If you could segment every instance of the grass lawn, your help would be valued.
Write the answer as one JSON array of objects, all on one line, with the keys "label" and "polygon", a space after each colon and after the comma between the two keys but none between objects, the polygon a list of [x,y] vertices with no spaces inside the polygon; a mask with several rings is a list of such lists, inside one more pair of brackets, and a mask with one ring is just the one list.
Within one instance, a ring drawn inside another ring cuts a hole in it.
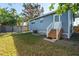
[{"label": "grass lawn", "polygon": [[22,55],[20,56],[24,55],[22,56],[27,55],[79,55],[79,46],[78,42],[74,41],[76,42],[73,41],[63,40],[58,40],[57,42],[53,43],[51,43],[42,39],[44,38],[40,36],[35,36],[30,33],[19,34],[15,34],[7,33],[5,34],[0,34],[0,55],[8,56],[9,54],[9,56]]}]

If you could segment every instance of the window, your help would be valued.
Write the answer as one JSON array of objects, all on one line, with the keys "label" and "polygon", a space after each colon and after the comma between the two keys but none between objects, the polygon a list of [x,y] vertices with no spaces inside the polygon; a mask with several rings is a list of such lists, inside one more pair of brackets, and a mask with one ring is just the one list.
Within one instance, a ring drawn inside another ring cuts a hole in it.
[{"label": "window", "polygon": [[44,20],[40,20],[40,23],[44,22],[42,21]]},{"label": "window", "polygon": [[41,18],[40,21],[40,23],[42,23],[44,19],[45,18]]},{"label": "window", "polygon": [[33,24],[35,24],[35,22],[30,23]]},{"label": "window", "polygon": [[55,17],[55,21],[58,22],[59,22],[59,16],[57,14]]}]

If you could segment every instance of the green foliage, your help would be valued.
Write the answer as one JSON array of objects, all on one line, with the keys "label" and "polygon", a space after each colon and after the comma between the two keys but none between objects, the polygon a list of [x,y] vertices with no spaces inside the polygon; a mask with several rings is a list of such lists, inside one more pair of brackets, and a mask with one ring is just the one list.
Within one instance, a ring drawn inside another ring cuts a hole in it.
[{"label": "green foliage", "polygon": [[[13,26],[17,24],[19,22],[20,23],[22,19],[21,20],[21,16],[20,18],[18,14],[18,18],[17,16],[16,10],[13,8],[10,9],[12,10],[8,10],[5,8],[0,8],[0,24],[3,25],[8,25]],[[18,22],[17,20],[18,19]]]},{"label": "green foliage", "polygon": [[54,5],[53,7],[54,3],[52,3],[50,7],[49,5],[49,10],[50,10],[54,9]]},{"label": "green foliage", "polygon": [[18,16],[17,19],[17,25],[20,26],[22,25],[22,17]]},{"label": "green foliage", "polygon": [[79,9],[79,5],[75,4],[71,6],[73,7],[71,8],[73,12],[74,13],[78,11]]},{"label": "green foliage", "polygon": [[[59,3],[58,6],[59,7],[55,10],[57,14],[61,15],[63,13],[69,11],[67,10],[71,10],[75,15],[76,11],[77,13],[79,9],[79,4],[77,3]],[[54,4],[51,4],[50,8],[49,9],[49,10],[52,9],[50,10],[54,9]]]},{"label": "green foliage", "polygon": [[9,12],[5,9],[4,8],[0,8],[0,24],[4,24],[8,22],[9,20],[8,15],[9,17]]}]

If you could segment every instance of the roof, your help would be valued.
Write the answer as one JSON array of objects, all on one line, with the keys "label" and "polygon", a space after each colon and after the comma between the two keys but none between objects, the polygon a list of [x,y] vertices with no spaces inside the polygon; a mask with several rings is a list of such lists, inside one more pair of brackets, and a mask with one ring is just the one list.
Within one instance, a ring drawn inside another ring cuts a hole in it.
[{"label": "roof", "polygon": [[55,14],[55,11],[51,11],[51,12],[44,14],[35,18],[30,20],[31,21],[36,20],[43,17],[53,14]]}]

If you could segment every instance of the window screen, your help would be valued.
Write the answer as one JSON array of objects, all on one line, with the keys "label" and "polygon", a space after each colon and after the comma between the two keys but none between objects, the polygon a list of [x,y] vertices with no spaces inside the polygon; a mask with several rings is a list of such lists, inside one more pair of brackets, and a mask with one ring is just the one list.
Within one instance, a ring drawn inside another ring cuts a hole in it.
[{"label": "window screen", "polygon": [[55,17],[55,21],[58,22],[59,22],[59,16],[57,14]]}]

